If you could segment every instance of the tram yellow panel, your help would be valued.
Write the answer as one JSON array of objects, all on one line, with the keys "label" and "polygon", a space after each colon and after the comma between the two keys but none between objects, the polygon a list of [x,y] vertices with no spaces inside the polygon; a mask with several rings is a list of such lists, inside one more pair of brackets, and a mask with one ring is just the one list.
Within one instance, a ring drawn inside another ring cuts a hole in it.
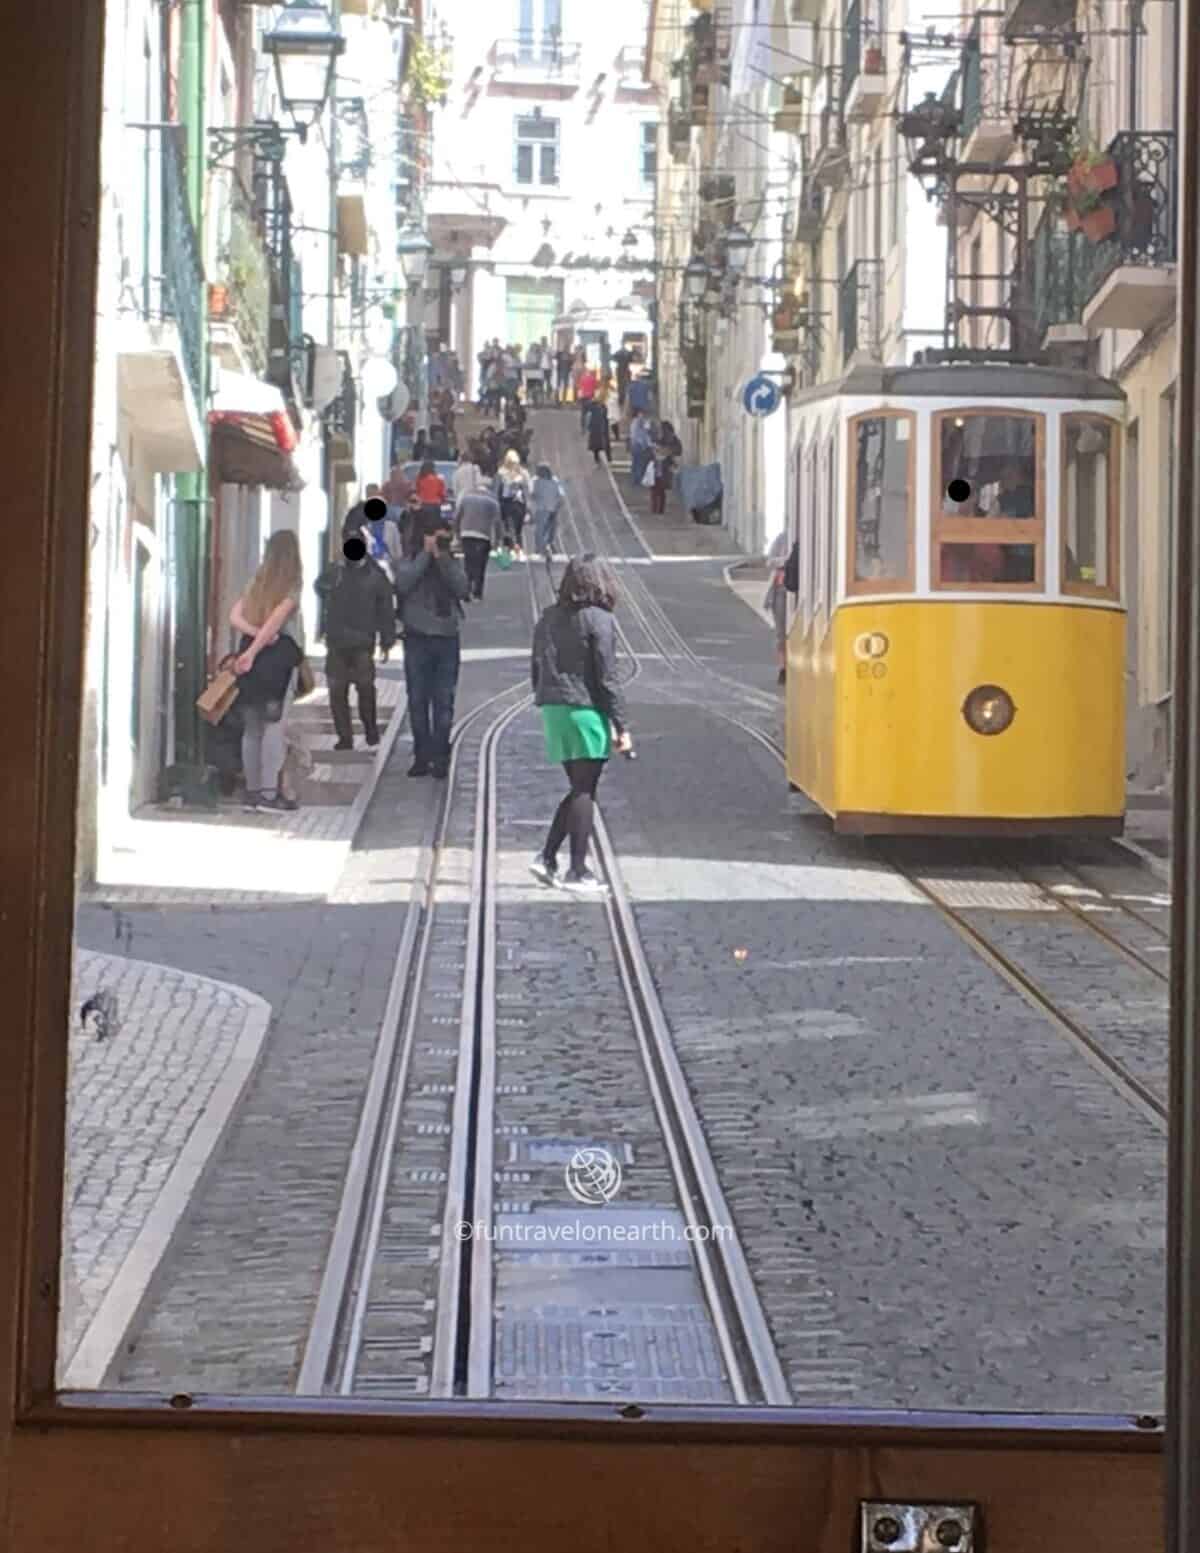
[{"label": "tram yellow panel", "polygon": [[[907,600],[844,605],[822,647],[801,634],[791,647],[788,728],[789,772],[792,780],[835,817],[882,816],[1013,821],[1118,818],[1124,810],[1124,690],[1125,614],[1119,610],[1071,605]],[[1009,728],[984,736],[969,728],[962,711],[970,691],[985,685],[1001,687],[1017,708]]]}]

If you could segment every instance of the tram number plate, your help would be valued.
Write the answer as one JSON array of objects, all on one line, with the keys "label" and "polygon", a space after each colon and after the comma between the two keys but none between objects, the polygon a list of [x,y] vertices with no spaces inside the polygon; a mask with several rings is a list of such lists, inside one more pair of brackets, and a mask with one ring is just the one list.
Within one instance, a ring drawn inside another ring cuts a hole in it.
[{"label": "tram number plate", "polygon": [[886,664],[879,662],[859,662],[856,667],[859,680],[873,679],[878,680],[886,677],[888,670]]}]

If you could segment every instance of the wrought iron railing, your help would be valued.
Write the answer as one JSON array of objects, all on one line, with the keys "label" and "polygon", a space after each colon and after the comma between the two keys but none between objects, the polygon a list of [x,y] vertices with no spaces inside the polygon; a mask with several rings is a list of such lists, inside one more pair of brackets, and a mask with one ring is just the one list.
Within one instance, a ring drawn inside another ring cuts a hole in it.
[{"label": "wrought iron railing", "polygon": [[1096,244],[1091,274],[1091,290],[1097,290],[1117,266],[1125,265],[1156,267],[1177,262],[1177,233],[1176,136],[1170,131],[1142,132],[1125,131],[1115,136],[1106,150],[1117,166],[1118,183],[1110,195],[1116,219],[1113,235]]},{"label": "wrought iron railing", "polygon": [[360,183],[366,181],[372,162],[369,122],[365,99],[361,97],[347,97],[337,99],[336,109],[338,120],[338,176]]},{"label": "wrought iron railing", "polygon": [[281,165],[276,161],[263,159],[255,161],[254,178],[255,207],[270,260],[271,278],[270,318],[267,377],[290,395],[294,390],[293,355],[300,342],[297,307],[299,292],[292,242],[292,205],[289,187]]},{"label": "wrought iron railing", "polygon": [[182,148],[179,136],[173,129],[163,133],[163,172],[162,225],[164,281],[162,307],[164,314],[173,318],[178,328],[184,365],[197,407],[202,410],[204,405],[204,375],[203,310],[205,295],[205,277],[202,256],[187,197]]},{"label": "wrought iron railing", "polygon": [[560,80],[570,80],[578,77],[581,55],[581,44],[564,42],[555,31],[539,34],[531,32],[520,33],[515,37],[496,40],[494,47],[494,62],[498,71],[534,72]]},{"label": "wrought iron railing", "polygon": [[852,0],[845,13],[843,52],[842,93],[843,99],[847,96],[860,71],[863,45],[863,14],[861,0]]},{"label": "wrought iron railing", "polygon": [[[224,236],[219,256],[219,283],[227,289],[224,307],[228,311],[254,375],[265,372],[267,363],[271,286],[271,264],[250,195],[237,177],[229,174],[225,184]],[[219,310],[214,307],[214,316],[220,316]]]},{"label": "wrought iron railing", "polygon": [[342,372],[342,381],[340,390],[323,412],[327,451],[333,438],[341,439],[348,445],[349,459],[342,457],[338,461],[353,462],[357,414],[357,396],[350,357],[346,351],[338,351]]},{"label": "wrought iron railing", "polygon": [[1029,293],[1035,348],[1040,348],[1050,327],[1079,322],[1083,307],[1092,289],[1093,246],[1078,232],[1068,232],[1058,208],[1047,205],[1037,226],[1029,250]]},{"label": "wrought iron railing", "polygon": [[988,10],[977,12],[962,54],[961,68],[962,108],[961,132],[964,139],[970,136],[984,117],[1000,117],[1003,112],[1000,60],[1004,15],[1002,11]]},{"label": "wrought iron railing", "polygon": [[879,353],[882,334],[882,286],[883,268],[881,259],[864,259],[856,262],[841,282],[839,292],[839,321],[843,360],[848,361],[859,351],[875,356]]}]

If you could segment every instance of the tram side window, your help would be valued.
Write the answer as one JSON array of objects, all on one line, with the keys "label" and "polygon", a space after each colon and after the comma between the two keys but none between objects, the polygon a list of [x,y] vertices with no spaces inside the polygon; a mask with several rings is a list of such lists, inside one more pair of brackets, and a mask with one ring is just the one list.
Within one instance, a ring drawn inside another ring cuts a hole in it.
[{"label": "tram side window", "polygon": [[854,426],[853,461],[853,548],[853,584],[906,581],[909,575],[909,556],[912,424],[909,416],[882,416],[859,419]]},{"label": "tram side window", "polygon": [[[1032,416],[990,413],[946,416],[941,419],[941,487],[939,563],[938,578],[943,585],[997,584],[1030,585],[1038,580],[1037,551],[1042,529],[1041,488],[1036,421]],[[1014,541],[1013,524],[1030,523],[1030,538]],[[977,526],[979,537],[962,531]]]},{"label": "tram side window", "polygon": [[1063,587],[1069,590],[1115,594],[1117,587],[1117,548],[1114,455],[1111,426],[1096,419],[1065,419],[1063,426]]},{"label": "tram side window", "polygon": [[805,570],[804,586],[807,618],[811,619],[816,612],[818,591],[817,578],[818,535],[821,522],[818,499],[818,476],[815,439],[809,448],[807,456],[806,485],[808,520],[807,549],[807,564]]}]

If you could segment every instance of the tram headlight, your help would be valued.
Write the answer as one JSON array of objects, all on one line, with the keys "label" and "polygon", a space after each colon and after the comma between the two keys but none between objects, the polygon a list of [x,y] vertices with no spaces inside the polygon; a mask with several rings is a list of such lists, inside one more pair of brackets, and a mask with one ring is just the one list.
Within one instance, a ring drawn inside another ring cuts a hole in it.
[{"label": "tram headlight", "polygon": [[1002,688],[992,685],[983,685],[972,690],[964,701],[962,712],[969,727],[976,733],[986,736],[1000,734],[1010,727],[1014,719],[1016,709],[1011,697]]},{"label": "tram headlight", "polygon": [[855,656],[861,661],[880,659],[887,655],[890,648],[889,638],[882,632],[861,633],[856,639],[854,645]]}]

